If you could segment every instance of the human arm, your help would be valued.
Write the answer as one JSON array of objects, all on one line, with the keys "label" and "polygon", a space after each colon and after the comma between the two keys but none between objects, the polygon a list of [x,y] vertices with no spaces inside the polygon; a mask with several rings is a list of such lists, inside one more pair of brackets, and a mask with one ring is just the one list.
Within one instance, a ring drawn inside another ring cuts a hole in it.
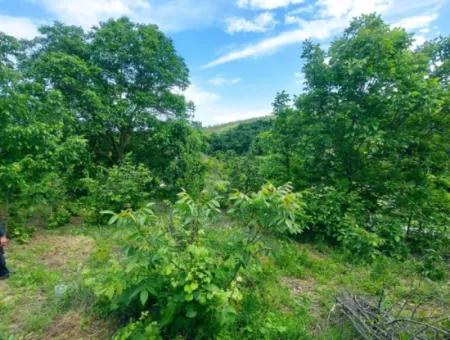
[{"label": "human arm", "polygon": [[7,236],[6,238],[5,230],[1,222],[0,223],[0,246],[6,245],[8,241]]}]

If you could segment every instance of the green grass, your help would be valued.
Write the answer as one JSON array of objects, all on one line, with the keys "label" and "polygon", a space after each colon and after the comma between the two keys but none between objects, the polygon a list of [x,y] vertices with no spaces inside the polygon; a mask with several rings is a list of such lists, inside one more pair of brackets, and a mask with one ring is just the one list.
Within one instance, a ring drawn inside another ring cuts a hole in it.
[{"label": "green grass", "polygon": [[[389,258],[380,258],[372,263],[361,263],[353,260],[346,255],[325,245],[302,243],[287,239],[266,235],[263,241],[266,249],[241,273],[243,298],[237,307],[236,322],[220,334],[221,339],[350,339],[355,337],[348,325],[335,325],[329,316],[337,295],[344,290],[376,297],[385,288],[388,300],[393,301],[408,296],[414,289],[414,300],[425,300],[426,309],[442,316],[449,311],[449,286],[444,282],[433,282],[419,275],[412,261],[400,261]],[[74,338],[107,339],[114,333],[113,320],[107,321],[100,319],[93,305],[94,298],[82,287],[81,272],[95,250],[111,244],[111,231],[108,227],[100,228],[84,228],[77,225],[52,231],[41,231],[36,233],[31,242],[21,245],[12,242],[8,249],[8,264],[18,272],[8,280],[0,283],[0,338],[21,339],[70,339]],[[233,251],[233,240],[242,237],[242,230],[227,219],[221,219],[207,231],[207,242],[213,245],[218,254]],[[66,284],[71,287],[70,294],[64,299],[57,301],[54,291],[57,284]]]},{"label": "green grass", "polygon": [[13,240],[7,249],[7,264],[15,273],[7,281],[0,281],[0,339],[37,339],[54,338],[69,339],[72,335],[78,338],[89,338],[91,334],[96,333],[103,336],[110,333],[108,323],[97,320],[89,314],[89,306],[79,304],[77,299],[70,295],[64,299],[57,299],[55,293],[55,285],[66,285],[71,291],[79,288],[81,271],[86,260],[95,247],[95,243],[93,237],[87,233],[80,234],[78,227],[70,227],[53,231],[45,230],[37,231],[31,241],[26,244],[17,244]]},{"label": "green grass", "polygon": [[[335,249],[322,245],[303,243],[267,235],[263,240],[267,251],[259,256],[258,260],[241,275],[245,277],[243,291],[244,299],[239,309],[238,319],[239,329],[235,327],[226,331],[225,338],[260,339],[351,339],[356,337],[348,325],[344,324],[335,325],[330,315],[337,295],[345,291],[363,295],[377,297],[384,289],[387,302],[394,302],[404,298],[410,299],[413,292],[412,302],[424,301],[425,310],[436,315],[448,315],[450,299],[449,286],[443,282],[433,282],[417,273],[414,262],[381,257],[372,263],[358,262]],[[218,228],[208,234],[218,252],[225,251],[226,245],[241,232],[237,226]]]}]

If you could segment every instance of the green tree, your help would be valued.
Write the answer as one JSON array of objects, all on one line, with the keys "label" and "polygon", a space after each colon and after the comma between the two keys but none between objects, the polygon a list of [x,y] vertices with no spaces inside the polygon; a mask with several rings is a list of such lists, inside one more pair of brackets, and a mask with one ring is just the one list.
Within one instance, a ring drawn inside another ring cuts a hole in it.
[{"label": "green tree", "polygon": [[[286,173],[297,188],[309,188],[321,197],[329,192],[339,192],[331,199],[317,202],[340,207],[336,214],[346,219],[344,225],[351,226],[356,235],[370,235],[357,230],[363,230],[382,237],[383,241],[373,241],[375,247],[392,251],[399,246],[397,241],[418,232],[422,239],[432,237],[438,240],[448,223],[448,190],[449,142],[448,87],[445,72],[448,61],[448,39],[441,39],[424,48],[412,50],[413,37],[400,28],[391,28],[376,15],[366,15],[354,20],[341,37],[334,41],[327,52],[308,40],[304,45],[302,56],[304,60],[305,92],[296,97],[294,107],[288,107],[282,97],[274,110],[277,116],[271,136],[286,154],[281,161],[286,163]],[[329,220],[314,224],[318,231],[341,224]]]},{"label": "green tree", "polygon": [[11,204],[18,206],[32,202],[41,201],[48,202],[53,210],[57,204],[55,198],[61,199],[61,190],[43,183],[53,182],[53,184],[59,183],[59,178],[69,179],[73,178],[83,163],[87,163],[85,141],[81,138],[68,132],[68,126],[72,126],[73,119],[65,108],[60,92],[52,89],[48,90],[44,86],[29,79],[17,69],[17,62],[22,56],[23,47],[21,42],[0,33],[0,119],[1,123],[0,128],[0,199],[8,213]]},{"label": "green tree", "polygon": [[52,88],[61,92],[67,105],[76,121],[80,133],[86,136],[97,159],[105,161],[110,164],[120,162],[131,149],[134,137],[151,134],[157,121],[181,118],[186,118],[190,106],[177,91],[185,89],[188,85],[188,70],[184,62],[176,53],[171,41],[153,25],[136,24],[125,18],[105,22],[86,33],[80,28],[56,23],[51,26],[45,26],[40,29],[42,36],[31,43],[30,50],[34,53],[25,63],[29,75]]}]

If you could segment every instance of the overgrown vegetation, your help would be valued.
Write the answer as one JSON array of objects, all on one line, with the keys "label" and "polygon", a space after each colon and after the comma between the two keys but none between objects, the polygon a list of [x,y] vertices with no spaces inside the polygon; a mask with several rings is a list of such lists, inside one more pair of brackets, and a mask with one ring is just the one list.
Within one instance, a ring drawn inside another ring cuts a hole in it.
[{"label": "overgrown vegetation", "polygon": [[[234,124],[205,133],[191,118],[194,106],[180,94],[189,84],[187,67],[175,51],[170,40],[153,25],[136,24],[125,18],[110,20],[88,31],[58,23],[40,28],[41,36],[29,42],[0,34],[0,208],[11,236],[17,241],[9,252],[18,271],[0,290],[20,303],[0,299],[0,317],[13,325],[0,324],[0,335],[44,338],[59,315],[82,315],[103,331],[96,336],[120,339],[251,339],[352,338],[359,329],[351,321],[330,322],[330,311],[344,288],[353,294],[376,297],[382,292],[385,305],[406,299],[398,318],[411,312],[419,299],[431,316],[443,315],[436,327],[448,329],[448,280],[450,205],[449,37],[441,37],[412,49],[413,37],[401,29],[389,27],[375,14],[354,19],[347,30],[325,51],[309,40],[303,46],[305,89],[295,97],[281,91],[274,100],[273,117]],[[45,253],[54,234],[63,245],[76,227],[81,247],[89,248],[84,258],[74,262],[77,254]],[[29,315],[21,323],[13,318],[27,302],[13,292],[27,286],[37,295],[39,285],[42,295],[34,311],[46,311],[42,318]],[[64,260],[60,266],[44,262],[50,256]],[[57,228],[70,222],[76,224],[70,230]],[[42,238],[42,248],[34,243],[36,239]]]}]

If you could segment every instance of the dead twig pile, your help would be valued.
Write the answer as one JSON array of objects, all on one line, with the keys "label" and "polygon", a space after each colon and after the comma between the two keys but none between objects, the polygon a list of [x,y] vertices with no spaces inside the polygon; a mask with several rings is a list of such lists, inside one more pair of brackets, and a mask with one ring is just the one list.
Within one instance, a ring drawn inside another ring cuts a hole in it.
[{"label": "dead twig pile", "polygon": [[389,304],[385,303],[384,293],[377,299],[373,299],[348,293],[344,293],[337,297],[336,303],[330,313],[334,313],[338,315],[351,323],[356,332],[364,339],[450,339],[450,331],[440,326],[446,319],[448,323],[449,316],[440,316],[432,315],[424,316],[419,311],[422,304],[420,303],[414,305],[406,300],[403,300],[399,303]]}]

